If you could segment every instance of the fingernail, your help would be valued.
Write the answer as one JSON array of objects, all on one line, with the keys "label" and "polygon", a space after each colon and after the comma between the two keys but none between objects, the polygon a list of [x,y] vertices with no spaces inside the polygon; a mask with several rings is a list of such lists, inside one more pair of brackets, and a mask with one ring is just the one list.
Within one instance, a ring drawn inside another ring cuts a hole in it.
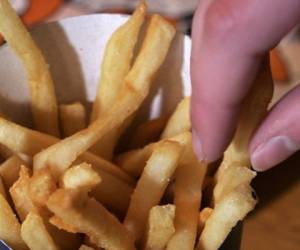
[{"label": "fingernail", "polygon": [[193,130],[192,129],[192,133],[193,137],[192,135],[193,148],[194,152],[197,157],[199,161],[204,161],[205,159],[202,146],[201,139],[197,132]]},{"label": "fingernail", "polygon": [[286,159],[298,150],[300,145],[286,136],[276,136],[263,143],[256,147],[255,151],[251,155],[251,162],[254,169],[258,171],[263,171],[269,169],[275,165]]}]

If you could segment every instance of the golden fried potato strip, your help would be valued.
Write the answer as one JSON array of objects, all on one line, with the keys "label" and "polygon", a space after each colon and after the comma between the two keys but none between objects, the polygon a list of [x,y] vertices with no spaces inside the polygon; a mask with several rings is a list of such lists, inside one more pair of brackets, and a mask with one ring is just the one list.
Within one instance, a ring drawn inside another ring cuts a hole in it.
[{"label": "golden fried potato strip", "polygon": [[49,67],[44,58],[41,52],[38,48],[15,11],[10,5],[8,0],[0,0],[0,32],[4,37],[8,44],[15,52],[22,62],[27,73],[27,76],[31,93],[31,103],[34,121],[37,129],[43,132],[57,136],[59,135],[58,124],[57,105],[53,81],[49,71]]},{"label": "golden fried potato strip", "polygon": [[180,159],[183,148],[179,143],[171,141],[165,141],[158,144],[155,148],[145,167],[143,172],[131,197],[130,203],[124,222],[124,224],[127,229],[133,236],[136,241],[140,241],[144,233],[145,233],[147,220],[150,210],[153,206],[158,205],[171,178],[176,169],[178,163]]}]

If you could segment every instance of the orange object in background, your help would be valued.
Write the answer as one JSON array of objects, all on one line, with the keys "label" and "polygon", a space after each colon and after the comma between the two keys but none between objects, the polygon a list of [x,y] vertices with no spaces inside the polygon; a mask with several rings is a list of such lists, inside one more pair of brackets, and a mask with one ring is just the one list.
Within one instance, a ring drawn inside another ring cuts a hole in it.
[{"label": "orange object in background", "polygon": [[286,82],[289,80],[289,76],[286,64],[285,65],[284,61],[278,52],[277,49],[273,49],[270,53],[270,57],[271,69],[273,78],[275,81]]},{"label": "orange object in background", "polygon": [[[40,22],[44,19],[50,15],[59,8],[64,1],[65,0],[46,0],[48,1],[42,0],[32,0],[28,1],[29,0],[23,0],[25,3],[28,2],[29,5],[25,12],[21,14],[21,18],[28,28],[29,27],[35,24]],[[2,36],[0,36],[0,45],[2,44],[3,40]]]}]

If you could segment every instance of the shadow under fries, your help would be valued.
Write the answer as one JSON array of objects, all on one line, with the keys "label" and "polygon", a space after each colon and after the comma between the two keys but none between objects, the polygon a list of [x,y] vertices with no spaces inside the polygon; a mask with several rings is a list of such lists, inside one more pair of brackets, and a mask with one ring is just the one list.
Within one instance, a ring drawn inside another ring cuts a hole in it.
[{"label": "shadow under fries", "polygon": [[54,81],[57,99],[58,103],[67,103],[79,101],[85,105],[87,100],[85,87],[83,78],[83,74],[80,61],[76,52],[67,37],[64,30],[59,23],[49,23],[46,30],[38,26],[32,31],[33,37],[38,46],[41,50],[47,62],[50,66],[50,71]]}]

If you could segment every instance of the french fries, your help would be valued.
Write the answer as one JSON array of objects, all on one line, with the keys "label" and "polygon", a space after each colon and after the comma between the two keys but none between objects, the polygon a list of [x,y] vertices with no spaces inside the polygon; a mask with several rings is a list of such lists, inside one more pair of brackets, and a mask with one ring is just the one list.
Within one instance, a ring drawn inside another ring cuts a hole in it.
[{"label": "french fries", "polygon": [[235,188],[232,192],[223,197],[223,199],[217,203],[213,211],[210,216],[207,220],[204,228],[199,240],[198,244],[197,249],[202,250],[214,250],[219,248],[233,227],[249,213],[254,208],[257,201],[253,196],[253,191],[251,187],[247,184],[241,184]]},{"label": "french fries", "polygon": [[33,250],[58,250],[59,248],[55,243],[53,239],[47,230],[42,218],[37,212],[31,211],[30,212],[27,216],[26,219],[22,224],[21,229],[21,234],[22,238],[29,248]]},{"label": "french fries", "polygon": [[151,209],[149,213],[148,224],[146,234],[146,239],[144,245],[144,250],[163,250],[174,233],[175,231],[174,221],[175,213],[175,205],[170,205],[159,206],[155,206]]},{"label": "french fries", "polygon": [[4,240],[7,244],[13,248],[22,250],[26,250],[27,248],[21,237],[20,232],[21,226],[16,216],[8,203],[3,196],[3,195],[0,194],[0,239]]},{"label": "french fries", "polygon": [[[95,121],[98,117],[101,119],[114,103],[118,100],[118,96],[124,86],[124,80],[130,69],[131,64],[134,51],[140,30],[145,18],[147,6],[145,2],[142,0],[129,20],[123,25],[118,28],[113,34],[107,44],[101,68],[101,75],[96,98],[94,103],[91,117],[91,121]],[[95,144],[91,150],[95,153],[102,156],[107,159],[111,159],[116,142],[122,131],[122,127],[115,127]]]},{"label": "french fries", "polygon": [[167,138],[169,138],[177,135],[191,130],[191,123],[189,115],[190,115],[190,97],[186,97],[178,104],[174,112],[168,121],[166,126],[161,136],[162,139]]},{"label": "french fries", "polygon": [[40,50],[39,50],[20,19],[16,13],[10,5],[8,0],[0,0],[0,32],[4,37],[8,44],[15,52],[22,62],[27,73],[27,76],[31,93],[31,103],[33,116],[35,124],[38,130],[57,136],[59,136],[57,110],[57,106],[54,85],[49,71],[49,67],[46,62]]},{"label": "french fries", "polygon": [[[125,148],[135,148],[115,157],[114,149],[120,136],[132,120],[150,91],[152,81],[166,57],[175,34],[175,28],[156,13],[150,17],[145,29],[145,36],[139,36],[146,17],[146,3],[141,1],[134,13],[122,26],[115,31],[106,46],[97,93],[88,127],[86,127],[86,112],[83,104],[77,103],[59,106],[60,119],[58,124],[56,101],[53,84],[47,65],[41,53],[7,1],[0,0],[0,30],[25,67],[30,85],[35,129],[29,129],[12,122],[0,115],[0,151],[6,160],[0,167],[0,238],[14,249],[88,250],[93,249],[123,250],[144,249],[188,250],[192,249],[211,250],[218,249],[237,222],[245,217],[255,206],[257,200],[249,183],[257,174],[249,169],[250,163],[247,147],[251,135],[265,113],[272,92],[269,68],[265,64],[243,106],[237,131],[215,176],[211,175],[206,163],[198,161],[193,151],[190,115],[190,98],[186,97],[178,104],[170,118],[161,117],[140,125],[129,139]],[[213,194],[206,198],[211,204],[203,209],[202,192],[208,186]],[[62,129],[63,139],[59,140],[58,125]],[[139,39],[141,47],[136,45]],[[200,237],[196,246],[196,237]]]},{"label": "french fries", "polygon": [[86,163],[82,163],[80,164],[72,167],[65,172],[62,177],[61,181],[61,185],[62,187],[67,189],[78,188],[90,190],[100,184],[101,180],[101,178],[98,173],[94,171],[90,165]]},{"label": "french fries", "polygon": [[24,221],[27,215],[31,210],[35,208],[35,207],[29,195],[29,191],[30,177],[29,169],[23,165],[22,165],[20,169],[19,175],[19,179],[13,184],[9,191],[14,204],[15,210],[16,210],[20,220]]},{"label": "french fries", "polygon": [[0,165],[0,175],[2,178],[6,188],[7,188],[8,191],[10,187],[15,183],[19,176],[19,173],[21,165],[26,165],[24,161],[21,160],[18,156],[14,155],[6,160],[5,162]]},{"label": "french fries", "polygon": [[188,144],[187,144],[179,166],[176,171],[175,182],[175,197],[174,202],[176,207],[175,220],[175,232],[169,242],[166,249],[171,250],[176,250],[193,249],[195,243],[197,232],[197,222],[200,206],[201,204],[202,186],[206,171],[206,164],[198,162],[192,148],[192,144],[191,135],[190,135]]},{"label": "french fries", "polygon": [[47,205],[50,210],[65,223],[68,224],[77,229],[77,232],[84,233],[88,236],[92,243],[97,245],[97,247],[101,247],[107,249],[135,249],[133,241],[129,234],[119,221],[100,204],[95,200],[86,196],[86,194],[77,193],[80,191],[74,190],[60,189],[53,193],[47,202]]},{"label": "french fries", "polygon": [[70,136],[86,127],[86,114],[85,107],[79,102],[75,102],[70,104],[65,104],[59,105],[59,110],[60,118],[62,133],[63,137],[67,137]]},{"label": "french fries", "polygon": [[125,86],[121,91],[117,102],[111,107],[110,112],[105,115],[102,119],[98,119],[87,128],[69,137],[39,153],[34,158],[34,167],[39,166],[49,166],[55,176],[60,176],[77,158],[80,155],[87,150],[112,129],[121,125],[139,106],[147,95],[151,84],[151,79],[157,71],[163,62],[165,58],[172,40],[175,34],[174,27],[156,14],[151,19],[142,48],[134,64],[125,79]]},{"label": "french fries", "polygon": [[[131,197],[130,203],[124,222],[124,224],[127,229],[133,236],[136,241],[140,241],[143,236],[148,215],[151,208],[159,203],[170,179],[175,171],[183,149],[181,145],[178,143],[170,141],[164,141],[156,146],[143,172]],[[143,195],[150,191],[147,196]]]}]

